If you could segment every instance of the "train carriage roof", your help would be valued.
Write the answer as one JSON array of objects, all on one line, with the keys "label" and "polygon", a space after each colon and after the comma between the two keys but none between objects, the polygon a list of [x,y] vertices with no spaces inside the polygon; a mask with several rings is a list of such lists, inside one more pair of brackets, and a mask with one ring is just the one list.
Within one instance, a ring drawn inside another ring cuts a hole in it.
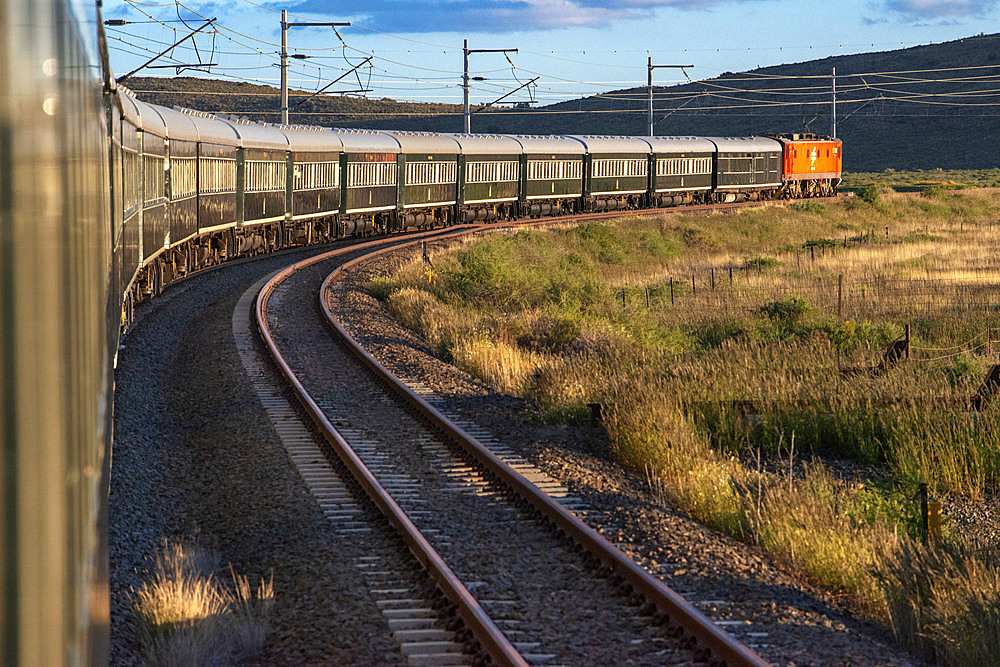
[{"label": "train carriage roof", "polygon": [[720,152],[780,152],[782,148],[780,143],[772,139],[764,137],[705,137],[715,144]]},{"label": "train carriage roof", "polygon": [[230,125],[239,137],[242,148],[269,150],[289,150],[289,142],[287,137],[280,131],[274,127],[263,123],[233,116],[219,118],[224,122]]},{"label": "train carriage roof", "polygon": [[715,152],[716,146],[711,140],[702,137],[680,136],[656,136],[644,138],[652,147],[654,153],[674,153],[681,152],[685,153],[698,152]]},{"label": "train carriage roof", "polygon": [[166,137],[167,128],[165,123],[161,116],[156,112],[152,106],[139,100],[136,100],[136,105],[138,109],[141,120],[141,129],[145,132],[161,137]]},{"label": "train carriage roof", "polygon": [[141,118],[138,105],[138,101],[130,91],[122,86],[118,86],[118,96],[121,106],[124,120],[136,127],[141,127]]},{"label": "train carriage roof", "polygon": [[519,155],[523,152],[521,144],[508,135],[490,134],[477,134],[449,133],[445,135],[453,138],[459,145],[461,153],[467,155]]},{"label": "train carriage roof", "polygon": [[192,117],[172,109],[156,105],[149,105],[161,118],[165,124],[166,130],[167,138],[172,140],[196,142],[200,140],[200,134],[196,125]]},{"label": "train carriage roof", "polygon": [[643,138],[632,136],[590,135],[564,135],[582,142],[589,154],[610,153],[633,153],[646,155],[651,152],[650,144]]},{"label": "train carriage roof", "polygon": [[525,154],[568,154],[581,155],[586,152],[586,146],[579,140],[570,136],[550,135],[508,135],[521,145]]},{"label": "train carriage roof", "polygon": [[219,119],[215,114],[174,106],[173,110],[189,118],[196,128],[198,133],[199,142],[233,146],[238,146],[239,138],[232,125]]},{"label": "train carriage roof", "polygon": [[345,153],[400,153],[400,143],[390,135],[379,131],[348,128],[329,128],[328,131],[336,135],[342,144]]},{"label": "train carriage roof", "polygon": [[381,131],[382,133],[392,137],[399,143],[402,152],[420,154],[458,154],[460,150],[458,142],[451,135],[436,133],[400,131]]},{"label": "train carriage roof", "polygon": [[343,152],[344,146],[338,134],[329,131],[324,127],[305,125],[273,125],[286,136],[291,150],[297,152]]}]

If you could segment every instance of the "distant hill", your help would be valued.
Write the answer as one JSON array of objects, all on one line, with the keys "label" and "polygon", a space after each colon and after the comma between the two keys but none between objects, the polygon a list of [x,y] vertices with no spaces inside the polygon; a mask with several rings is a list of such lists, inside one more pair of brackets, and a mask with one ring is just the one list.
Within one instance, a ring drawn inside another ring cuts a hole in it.
[{"label": "distant hill", "polygon": [[[723,75],[711,80],[654,89],[656,135],[743,135],[810,130],[826,134],[830,126],[829,89],[831,68],[836,67],[838,75],[838,136],[845,141],[845,168],[852,171],[946,168],[955,169],[992,168],[1000,165],[1000,69],[954,70],[1000,64],[1000,33],[893,51],[841,56]],[[487,110],[473,116],[473,130],[483,132],[523,133],[646,134],[646,90],[643,86],[528,110]],[[342,97],[315,97],[297,106],[309,93],[291,93],[290,108],[311,115],[293,115],[293,121],[320,125],[446,131],[459,131],[462,125],[460,105],[410,103]],[[179,105],[209,111],[227,111],[270,122],[277,121],[278,91],[268,86],[181,77],[129,79],[128,85],[144,100],[168,106]],[[950,100],[947,94],[957,91],[982,91],[978,98],[961,98],[964,103],[975,102],[978,106],[944,106],[933,103]],[[842,78],[848,74],[900,72],[892,77]],[[908,95],[911,101],[887,100]],[[824,103],[801,105],[800,99]],[[912,73],[908,72],[933,69],[947,71]],[[963,76],[963,81],[940,81]]]}]

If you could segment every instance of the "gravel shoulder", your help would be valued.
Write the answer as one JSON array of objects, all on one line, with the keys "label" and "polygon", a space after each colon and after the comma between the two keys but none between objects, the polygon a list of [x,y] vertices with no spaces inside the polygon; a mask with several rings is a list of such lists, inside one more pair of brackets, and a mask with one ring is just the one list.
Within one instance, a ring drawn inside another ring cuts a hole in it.
[{"label": "gravel shoulder", "polygon": [[111,665],[143,664],[130,592],[140,586],[164,540],[193,539],[219,554],[223,570],[215,576],[228,579],[227,563],[254,582],[273,575],[275,596],[270,635],[260,658],[266,664],[402,664],[403,658],[354,563],[357,545],[330,530],[330,525],[298,477],[248,381],[233,339],[233,310],[241,294],[259,278],[318,249],[225,267],[192,277],[140,308],[140,319],[123,339],[116,371],[116,409],[110,497]]},{"label": "gravel shoulder", "polygon": [[622,468],[607,458],[608,445],[602,430],[593,428],[564,426],[539,426],[531,423],[532,406],[522,399],[496,394],[481,382],[435,357],[422,340],[392,317],[387,308],[368,293],[367,286],[373,276],[390,274],[413,254],[404,250],[365,263],[345,276],[345,296],[337,306],[337,314],[356,340],[398,376],[424,383],[446,400],[446,413],[478,423],[599,511],[588,522],[717,622],[775,664],[914,664],[919,662],[894,645],[891,630],[853,617],[844,601],[806,583],[773,564],[760,550],[733,540],[698,523],[661,501],[642,475]]}]

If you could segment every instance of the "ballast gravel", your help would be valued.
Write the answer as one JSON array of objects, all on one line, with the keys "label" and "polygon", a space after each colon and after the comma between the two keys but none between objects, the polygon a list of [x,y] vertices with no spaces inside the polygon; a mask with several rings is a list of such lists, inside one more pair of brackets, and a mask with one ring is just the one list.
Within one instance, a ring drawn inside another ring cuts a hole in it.
[{"label": "ballast gravel", "polygon": [[738,542],[703,526],[661,500],[642,474],[623,469],[609,458],[606,436],[599,428],[564,426],[540,426],[530,423],[531,406],[524,400],[495,393],[483,383],[439,359],[415,333],[402,326],[367,289],[372,277],[389,275],[415,255],[413,249],[396,252],[365,262],[345,275],[343,297],[336,300],[335,314],[363,347],[398,376],[427,385],[442,399],[445,413],[478,424],[562,484],[598,512],[585,520],[706,614],[773,664],[792,665],[868,664],[891,665],[921,664],[919,660],[897,647],[889,629],[855,617],[842,600],[804,582],[773,564],[761,550]]},{"label": "ballast gravel", "polygon": [[116,406],[110,499],[111,665],[138,665],[144,662],[134,609],[134,592],[147,579],[163,540],[196,540],[202,548],[218,553],[222,568],[214,577],[229,580],[228,564],[254,584],[273,575],[274,603],[270,620],[271,630],[261,654],[252,659],[265,664],[404,664],[404,659],[354,562],[360,554],[356,541],[336,535],[297,475],[249,383],[234,343],[232,318],[235,305],[243,292],[261,277],[319,250],[314,249],[236,264],[190,277],[139,308],[139,319],[123,339],[116,370]]}]

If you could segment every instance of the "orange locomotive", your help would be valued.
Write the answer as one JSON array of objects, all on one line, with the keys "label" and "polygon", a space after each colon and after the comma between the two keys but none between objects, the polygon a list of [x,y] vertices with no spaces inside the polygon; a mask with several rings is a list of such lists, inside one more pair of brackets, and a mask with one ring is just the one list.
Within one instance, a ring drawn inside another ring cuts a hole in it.
[{"label": "orange locomotive", "polygon": [[784,134],[771,136],[783,145],[782,195],[787,198],[825,196],[834,195],[842,174],[842,143],[839,139],[811,134]]}]

